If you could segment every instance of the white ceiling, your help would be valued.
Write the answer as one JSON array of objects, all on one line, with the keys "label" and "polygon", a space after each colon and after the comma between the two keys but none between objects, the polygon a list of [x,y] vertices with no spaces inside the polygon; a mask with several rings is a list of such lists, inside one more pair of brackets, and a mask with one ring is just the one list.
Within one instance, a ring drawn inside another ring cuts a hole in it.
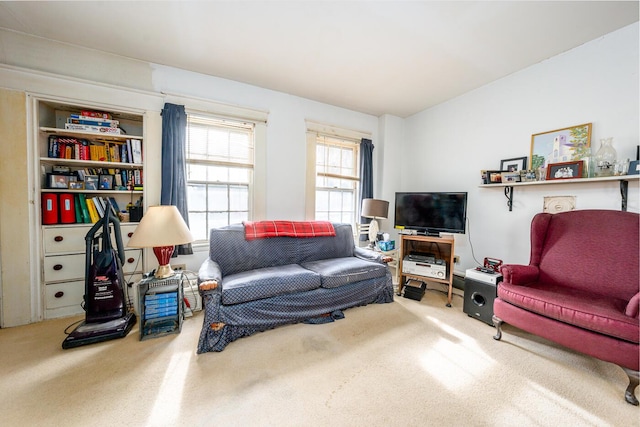
[{"label": "white ceiling", "polygon": [[525,1],[496,2],[370,1],[272,1],[14,2],[1,1],[0,6],[0,27],[125,56],[229,79],[375,115],[389,114],[406,117],[638,21],[638,1],[591,1],[547,2]]}]

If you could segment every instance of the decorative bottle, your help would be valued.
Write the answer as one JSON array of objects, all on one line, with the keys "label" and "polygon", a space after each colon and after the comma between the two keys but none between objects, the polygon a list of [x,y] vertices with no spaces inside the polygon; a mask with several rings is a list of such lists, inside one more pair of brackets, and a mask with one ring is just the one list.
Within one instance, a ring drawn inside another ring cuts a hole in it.
[{"label": "decorative bottle", "polygon": [[612,176],[614,171],[614,167],[617,157],[617,151],[612,147],[613,138],[602,138],[600,141],[601,145],[595,156],[595,173],[596,177],[601,177]]}]

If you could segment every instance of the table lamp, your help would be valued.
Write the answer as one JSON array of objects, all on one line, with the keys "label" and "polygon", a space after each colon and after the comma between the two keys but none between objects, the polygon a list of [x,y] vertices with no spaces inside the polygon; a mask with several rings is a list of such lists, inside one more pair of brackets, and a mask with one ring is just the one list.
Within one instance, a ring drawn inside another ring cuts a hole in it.
[{"label": "table lamp", "polygon": [[174,250],[174,246],[191,242],[194,240],[190,231],[176,206],[170,205],[164,206],[153,206],[148,208],[134,232],[127,245],[128,247],[139,248],[143,248],[152,247],[159,264],[155,272],[155,277],[160,279],[172,276],[174,273],[170,265],[170,259]]},{"label": "table lamp", "polygon": [[369,227],[369,240],[371,245],[374,245],[376,240],[379,229],[377,219],[386,219],[388,216],[388,210],[389,202],[382,200],[369,198],[362,200],[361,216],[363,217],[372,219]]}]

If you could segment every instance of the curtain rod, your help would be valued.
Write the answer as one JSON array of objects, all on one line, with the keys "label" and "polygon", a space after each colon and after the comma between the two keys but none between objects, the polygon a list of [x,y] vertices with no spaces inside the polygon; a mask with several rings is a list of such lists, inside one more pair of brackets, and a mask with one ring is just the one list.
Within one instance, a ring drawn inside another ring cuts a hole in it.
[{"label": "curtain rod", "polygon": [[174,98],[182,100],[186,100],[195,101],[202,104],[193,106],[185,106],[186,109],[196,112],[208,113],[225,116],[233,119],[248,120],[266,123],[269,112],[239,105],[228,104],[213,100],[189,95],[184,95],[168,92],[161,91],[165,103],[168,98]]}]

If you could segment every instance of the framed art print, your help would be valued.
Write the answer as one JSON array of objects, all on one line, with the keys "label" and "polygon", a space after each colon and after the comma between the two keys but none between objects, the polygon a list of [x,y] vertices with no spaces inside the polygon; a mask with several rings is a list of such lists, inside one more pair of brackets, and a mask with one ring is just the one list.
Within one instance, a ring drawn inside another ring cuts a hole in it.
[{"label": "framed art print", "polygon": [[588,123],[541,133],[532,135],[530,159],[530,168],[535,170],[553,163],[560,163],[580,160],[586,156],[587,150],[590,146],[592,124]]}]

